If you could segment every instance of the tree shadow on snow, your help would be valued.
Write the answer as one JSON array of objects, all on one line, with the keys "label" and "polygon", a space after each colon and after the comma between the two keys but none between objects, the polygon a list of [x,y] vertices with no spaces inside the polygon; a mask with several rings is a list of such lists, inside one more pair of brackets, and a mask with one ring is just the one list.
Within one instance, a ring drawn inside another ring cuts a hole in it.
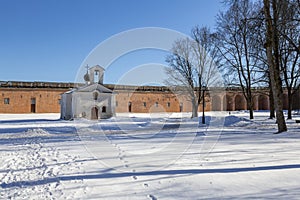
[{"label": "tree shadow on snow", "polygon": [[55,182],[64,181],[80,180],[91,179],[99,179],[118,178],[134,176],[148,176],[171,175],[193,175],[202,174],[221,173],[219,174],[228,173],[254,172],[257,171],[280,170],[293,169],[300,169],[300,164],[292,164],[290,165],[264,166],[247,168],[231,168],[209,169],[193,169],[171,170],[148,171],[146,172],[135,172],[113,173],[92,174],[86,175],[81,175],[65,176],[46,178],[42,180],[28,181],[17,181],[9,183],[0,183],[0,187],[4,189],[6,188],[19,187],[33,186],[47,184]]}]

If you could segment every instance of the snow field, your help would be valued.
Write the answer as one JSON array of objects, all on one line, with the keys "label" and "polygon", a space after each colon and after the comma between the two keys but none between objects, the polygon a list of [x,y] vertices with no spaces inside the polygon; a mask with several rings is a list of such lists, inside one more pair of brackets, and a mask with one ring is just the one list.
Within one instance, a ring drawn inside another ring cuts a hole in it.
[{"label": "snow field", "polygon": [[58,120],[59,114],[27,115],[0,115],[0,199],[6,199],[148,199],[152,200],[159,199],[300,199],[300,159],[299,132],[300,126],[293,121],[288,121],[289,132],[277,135],[273,134],[276,130],[276,125],[273,120],[267,119],[269,113],[256,111],[254,120],[249,120],[246,112],[220,113],[207,113],[207,121],[211,126],[199,125],[198,119],[188,119],[186,113],[182,119],[179,114],[173,115],[158,114],[149,116],[144,114],[122,114],[114,118],[97,122],[91,122],[86,120],[70,121]]}]

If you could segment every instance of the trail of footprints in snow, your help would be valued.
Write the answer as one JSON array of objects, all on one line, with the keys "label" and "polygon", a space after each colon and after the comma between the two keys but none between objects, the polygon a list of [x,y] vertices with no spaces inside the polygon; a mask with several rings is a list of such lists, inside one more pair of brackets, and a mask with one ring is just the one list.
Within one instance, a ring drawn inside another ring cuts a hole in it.
[{"label": "trail of footprints in snow", "polygon": [[[23,145],[15,145],[16,150],[10,152],[3,156],[7,157],[4,168],[8,171],[2,174],[0,186],[2,189],[0,192],[0,199],[30,198],[37,195],[39,199],[54,199],[63,197],[64,194],[61,185],[60,181],[57,177],[64,171],[75,170],[71,168],[79,168],[78,164],[74,162],[76,158],[65,154],[60,154],[57,148],[44,146],[40,139],[34,139],[30,140],[26,140]],[[58,162],[62,159],[61,163]]]},{"label": "trail of footprints in snow", "polygon": [[[125,151],[121,149],[121,148],[118,144],[114,144],[114,145],[118,150],[118,156],[121,161],[122,161],[125,168],[129,168],[129,166],[128,162],[125,158],[127,157],[124,155]],[[148,194],[147,197],[151,200],[158,200],[158,198],[151,194]],[[149,184],[147,183],[143,183],[143,185],[145,189],[149,187]],[[133,175],[132,178],[133,180],[137,180],[139,178],[135,175]],[[134,173],[137,171],[134,169],[133,168],[132,173]]]}]

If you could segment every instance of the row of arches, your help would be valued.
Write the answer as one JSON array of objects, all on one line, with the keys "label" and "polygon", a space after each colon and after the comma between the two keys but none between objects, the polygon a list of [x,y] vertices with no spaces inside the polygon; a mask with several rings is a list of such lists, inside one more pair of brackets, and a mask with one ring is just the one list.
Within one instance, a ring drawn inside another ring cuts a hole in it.
[{"label": "row of arches", "polygon": [[[244,96],[240,94],[232,96],[230,95],[218,96],[220,95],[214,95],[211,99],[211,110],[214,111],[230,111],[243,110],[247,110],[247,104],[246,100]],[[254,110],[269,110],[269,97],[266,95],[259,95],[255,97],[254,98]]]},{"label": "row of arches", "polygon": [[[211,110],[214,111],[230,111],[243,110],[247,110],[247,103],[245,97],[241,94],[229,95],[231,94],[227,94],[222,96],[220,95],[213,95],[211,98]],[[255,96],[253,100],[254,104],[254,110],[269,110],[270,108],[269,96],[264,94],[260,94]],[[300,107],[300,103],[299,101],[300,95],[296,95],[293,97],[292,104],[292,109],[299,109]],[[283,109],[287,111],[289,105],[288,96],[287,94],[283,94]]]}]

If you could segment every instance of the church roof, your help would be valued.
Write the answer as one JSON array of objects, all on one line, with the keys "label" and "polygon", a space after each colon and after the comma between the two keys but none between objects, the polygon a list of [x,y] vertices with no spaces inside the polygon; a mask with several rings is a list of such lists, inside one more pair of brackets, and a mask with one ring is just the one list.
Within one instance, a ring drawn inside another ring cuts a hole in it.
[{"label": "church roof", "polygon": [[90,68],[91,69],[100,69],[104,71],[105,69],[99,65],[96,65]]},{"label": "church roof", "polygon": [[96,90],[101,93],[113,93],[113,91],[98,83],[93,83],[95,84],[85,86],[77,89],[76,92],[92,92]]}]

